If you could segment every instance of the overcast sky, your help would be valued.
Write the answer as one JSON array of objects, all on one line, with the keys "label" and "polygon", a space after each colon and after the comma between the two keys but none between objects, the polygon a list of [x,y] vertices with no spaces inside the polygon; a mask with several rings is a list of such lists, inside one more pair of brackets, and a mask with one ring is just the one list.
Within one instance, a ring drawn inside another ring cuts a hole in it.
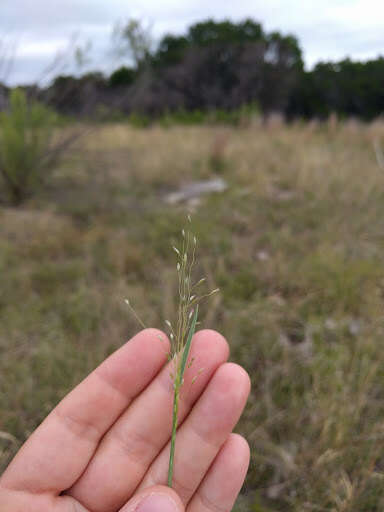
[{"label": "overcast sky", "polygon": [[236,21],[249,16],[261,23],[266,31],[278,30],[284,33],[292,33],[298,37],[307,67],[321,60],[335,60],[349,56],[355,59],[373,58],[384,54],[384,0],[186,0],[0,0],[0,40],[3,41],[0,55],[14,55],[12,69],[6,69],[5,65],[0,66],[0,81],[5,79],[9,83],[24,83],[33,82],[43,75],[46,67],[51,63],[58,51],[67,49],[70,41],[77,33],[77,41],[83,44],[88,40],[92,41],[89,68],[108,71],[118,64],[108,52],[112,27],[116,21],[130,17],[139,17],[151,25],[154,36],[158,38],[166,32],[181,33],[192,23],[211,17],[217,19],[230,18]]}]

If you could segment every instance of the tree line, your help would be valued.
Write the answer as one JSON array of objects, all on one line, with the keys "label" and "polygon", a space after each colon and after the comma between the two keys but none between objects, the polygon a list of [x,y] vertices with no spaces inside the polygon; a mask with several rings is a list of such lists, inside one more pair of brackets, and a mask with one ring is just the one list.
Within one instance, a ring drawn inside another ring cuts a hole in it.
[{"label": "tree line", "polygon": [[232,111],[248,105],[256,105],[264,116],[278,111],[287,118],[324,119],[334,112],[341,117],[357,117],[368,121],[379,116],[384,112],[384,57],[360,63],[347,59],[335,63],[327,62],[318,64],[311,70],[305,70],[300,46],[296,37],[278,32],[267,33],[259,22],[248,19],[236,23],[228,20],[216,21],[211,19],[191,25],[183,35],[167,34],[154,46],[149,31],[138,20],[130,20],[114,28],[115,47],[127,62],[108,77],[98,72],[88,73],[80,77],[58,75],[49,87],[39,91],[39,98],[64,114],[89,115],[96,112],[129,114],[136,113],[150,117],[160,116],[170,112],[213,111],[217,110]]}]

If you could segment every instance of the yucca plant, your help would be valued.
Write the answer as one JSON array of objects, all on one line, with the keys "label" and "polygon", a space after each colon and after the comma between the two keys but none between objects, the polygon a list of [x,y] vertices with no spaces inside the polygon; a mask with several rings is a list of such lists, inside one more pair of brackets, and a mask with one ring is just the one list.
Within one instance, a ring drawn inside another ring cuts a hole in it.
[{"label": "yucca plant", "polygon": [[[169,330],[169,336],[171,343],[171,348],[168,359],[173,362],[173,367],[170,377],[172,379],[174,392],[173,403],[171,444],[168,475],[168,486],[172,487],[178,418],[180,392],[184,382],[185,370],[193,364],[193,360],[189,357],[194,333],[198,322],[198,310],[201,300],[210,296],[219,291],[219,289],[215,289],[200,296],[199,291],[200,287],[205,281],[204,277],[196,281],[193,280],[193,271],[196,260],[197,239],[190,229],[183,229],[180,247],[172,246],[177,256],[176,268],[178,276],[178,299],[177,317],[174,323],[168,320],[164,320]],[[140,323],[145,326],[126,298],[127,303]],[[193,383],[202,369],[199,369],[192,381]],[[191,217],[188,215],[188,222],[191,223]]]},{"label": "yucca plant", "polygon": [[3,183],[3,187],[7,200],[15,205],[19,204],[42,186],[45,182],[62,153],[74,139],[73,135],[64,140],[54,143],[53,134],[57,116],[52,111],[35,101],[28,102],[25,92],[20,89],[16,89],[11,92],[9,110],[0,113],[0,173]]}]

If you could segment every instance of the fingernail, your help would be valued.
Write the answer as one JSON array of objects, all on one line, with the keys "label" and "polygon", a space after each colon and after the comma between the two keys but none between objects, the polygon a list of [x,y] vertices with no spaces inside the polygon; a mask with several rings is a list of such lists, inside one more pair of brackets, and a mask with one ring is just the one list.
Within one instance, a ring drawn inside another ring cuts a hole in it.
[{"label": "fingernail", "polygon": [[148,496],[141,502],[139,504],[135,512],[178,512],[178,508],[173,500],[168,495],[155,493]]}]

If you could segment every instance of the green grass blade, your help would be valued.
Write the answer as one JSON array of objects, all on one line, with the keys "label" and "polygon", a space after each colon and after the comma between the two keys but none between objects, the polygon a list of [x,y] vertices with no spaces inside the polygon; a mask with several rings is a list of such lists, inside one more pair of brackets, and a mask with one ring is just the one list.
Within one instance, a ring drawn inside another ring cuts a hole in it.
[{"label": "green grass blade", "polygon": [[175,447],[178,416],[178,409],[180,388],[183,382],[183,378],[188,358],[190,351],[192,338],[194,334],[196,326],[198,314],[198,304],[196,307],[188,335],[186,344],[183,352],[179,375],[175,383],[174,398],[172,428],[171,445],[168,474],[168,486],[172,487],[174,463]]},{"label": "green grass blade", "polygon": [[187,341],[183,352],[180,371],[181,381],[182,382],[187,362],[190,351],[192,338],[194,334],[196,326],[198,314],[198,306],[197,304],[195,310],[190,329],[188,335]]}]

